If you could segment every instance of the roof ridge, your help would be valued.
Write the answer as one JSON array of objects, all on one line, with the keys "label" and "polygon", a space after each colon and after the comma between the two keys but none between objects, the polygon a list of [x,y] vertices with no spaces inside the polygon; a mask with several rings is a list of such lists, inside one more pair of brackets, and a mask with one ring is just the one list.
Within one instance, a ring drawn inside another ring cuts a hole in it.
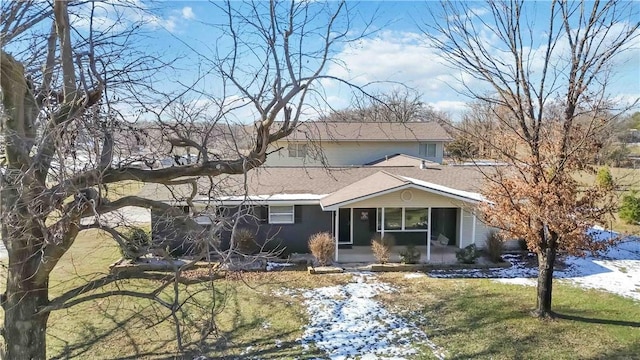
[{"label": "roof ridge", "polygon": [[372,176],[379,173],[383,173],[404,183],[413,183],[413,182],[404,177],[399,175],[393,174],[384,170],[381,170],[381,171],[374,173]]}]

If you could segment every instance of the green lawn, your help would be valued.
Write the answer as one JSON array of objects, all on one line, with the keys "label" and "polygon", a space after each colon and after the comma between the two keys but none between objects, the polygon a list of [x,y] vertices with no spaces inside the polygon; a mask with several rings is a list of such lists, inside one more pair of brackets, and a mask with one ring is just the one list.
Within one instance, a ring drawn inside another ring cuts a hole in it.
[{"label": "green lawn", "polygon": [[554,310],[563,315],[562,319],[542,321],[530,317],[529,312],[535,304],[535,288],[497,283],[487,279],[435,279],[424,277],[412,279],[404,279],[402,274],[388,274],[381,275],[381,280],[403,288],[399,294],[385,295],[384,300],[390,307],[397,307],[409,318],[414,319],[434,342],[448,351],[448,358],[459,359],[479,358],[498,359],[528,358],[535,359],[640,359],[640,303],[617,296],[593,290],[589,291],[558,283],[554,285]]},{"label": "green lawn", "polygon": [[[640,169],[622,168],[610,168],[611,174],[615,183],[618,187],[617,195],[621,198],[623,194],[624,194],[631,190],[640,191]],[[628,234],[640,234],[640,226],[628,224],[618,218],[617,213],[606,226],[618,232]],[[585,184],[594,184],[596,180],[596,175],[591,173],[581,172],[575,175],[575,179],[579,182]]]}]

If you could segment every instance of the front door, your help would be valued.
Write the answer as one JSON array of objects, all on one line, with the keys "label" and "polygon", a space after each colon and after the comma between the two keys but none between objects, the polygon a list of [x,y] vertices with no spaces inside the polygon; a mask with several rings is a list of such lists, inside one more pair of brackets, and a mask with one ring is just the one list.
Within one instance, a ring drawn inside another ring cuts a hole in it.
[{"label": "front door", "polygon": [[370,246],[372,237],[376,232],[376,220],[377,216],[375,208],[354,208],[353,221],[353,241],[354,245],[363,246]]},{"label": "front door", "polygon": [[458,229],[457,208],[431,208],[431,233],[432,239],[436,239],[441,234],[449,239],[448,245],[455,245],[456,243]]},{"label": "front door", "polygon": [[351,209],[347,208],[339,208],[339,234],[338,243],[351,243],[351,225],[350,223],[351,215],[350,213]]}]

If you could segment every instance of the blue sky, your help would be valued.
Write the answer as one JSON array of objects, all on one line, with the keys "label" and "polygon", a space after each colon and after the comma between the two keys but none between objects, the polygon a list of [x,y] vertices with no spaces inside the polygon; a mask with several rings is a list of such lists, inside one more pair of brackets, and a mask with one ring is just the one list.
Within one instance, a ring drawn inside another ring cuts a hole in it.
[{"label": "blue sky", "polygon": [[[422,100],[435,108],[459,117],[469,99],[456,92],[460,73],[446,66],[435,51],[429,48],[420,27],[429,21],[428,8],[439,4],[428,1],[365,1],[360,3],[348,2],[353,16],[352,31],[357,32],[363,30],[367,20],[372,19],[370,26],[371,34],[353,43],[337,47],[333,55],[338,61],[329,65],[326,70],[327,74],[340,77],[358,84],[377,82],[381,84],[368,89],[372,91],[388,91],[393,87],[392,82],[398,82],[407,85],[423,94]],[[185,83],[197,76],[198,68],[201,73],[204,68],[196,66],[198,56],[206,56],[214,51],[217,44],[224,44],[220,32],[214,25],[224,23],[225,19],[215,5],[207,1],[165,1],[154,3],[156,15],[145,18],[150,37],[145,40],[149,48],[168,56],[184,56],[179,62],[177,70],[165,75],[166,82],[159,81],[158,86],[170,87],[178,79]],[[640,97],[640,41],[635,41],[634,48],[620,57],[613,83],[609,89],[612,96],[629,102]],[[351,93],[346,87],[328,82],[323,82],[327,99],[335,109],[350,105]],[[549,2],[531,2],[526,18],[534,23],[534,29],[542,34],[544,30],[540,25],[549,8]],[[202,84],[202,90],[216,87],[216,80],[212,78]],[[635,14],[639,13],[640,2],[634,2]]]}]

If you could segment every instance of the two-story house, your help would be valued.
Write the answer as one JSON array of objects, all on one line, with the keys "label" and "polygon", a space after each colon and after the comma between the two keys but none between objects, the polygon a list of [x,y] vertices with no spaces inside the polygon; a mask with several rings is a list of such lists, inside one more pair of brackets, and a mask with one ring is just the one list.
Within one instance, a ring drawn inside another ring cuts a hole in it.
[{"label": "two-story house", "polygon": [[396,154],[402,154],[419,158],[438,163],[442,163],[444,150],[444,144],[452,140],[443,128],[435,122],[384,123],[338,122],[304,122],[287,138],[272,144],[273,149],[284,149],[268,157],[266,166],[318,166],[322,165],[335,166],[362,166]]},{"label": "two-story house", "polygon": [[[230,226],[249,229],[260,243],[269,243],[268,248],[284,248],[288,252],[307,252],[307,242],[312,233],[330,232],[336,240],[336,261],[349,261],[350,248],[370,251],[371,238],[377,235],[393,234],[398,246],[412,244],[422,247],[426,253],[422,261],[431,261],[432,245],[462,248],[473,243],[482,245],[488,228],[477,219],[473,210],[483,197],[477,192],[483,176],[472,166],[442,165],[444,144],[452,139],[437,122],[393,123],[322,123],[308,122],[300,125],[296,131],[284,141],[275,143],[265,165],[249,172],[246,176],[233,176],[225,177],[224,194],[218,191],[214,200],[202,195],[194,202],[214,202],[218,216],[225,214],[227,219],[232,219],[222,237],[228,243]],[[154,236],[175,236],[180,233],[170,221],[164,221],[162,214],[152,214]],[[236,221],[234,215],[240,210],[247,215]]]}]

